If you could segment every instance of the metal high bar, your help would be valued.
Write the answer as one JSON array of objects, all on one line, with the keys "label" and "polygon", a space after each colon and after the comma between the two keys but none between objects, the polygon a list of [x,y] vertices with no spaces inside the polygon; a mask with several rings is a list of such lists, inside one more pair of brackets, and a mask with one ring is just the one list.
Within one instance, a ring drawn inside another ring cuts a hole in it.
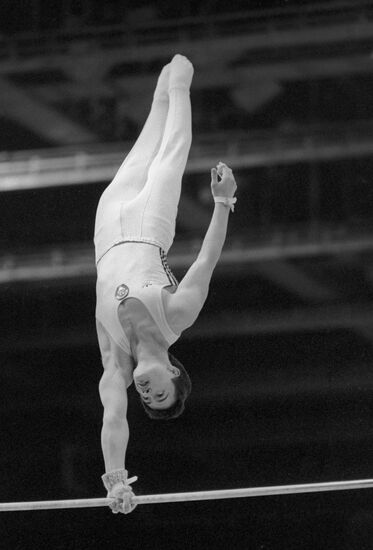
[{"label": "metal high bar", "polygon": [[[307,484],[274,486],[233,489],[226,489],[210,491],[158,494],[132,496],[132,504],[152,504],[181,502],[224,499],[256,497],[310,493],[365,489],[373,488],[373,479],[357,480]],[[0,511],[26,511],[35,510],[58,509],[80,508],[103,507],[108,506],[115,499],[107,498],[94,498],[90,499],[62,500],[6,503],[0,503]]]}]

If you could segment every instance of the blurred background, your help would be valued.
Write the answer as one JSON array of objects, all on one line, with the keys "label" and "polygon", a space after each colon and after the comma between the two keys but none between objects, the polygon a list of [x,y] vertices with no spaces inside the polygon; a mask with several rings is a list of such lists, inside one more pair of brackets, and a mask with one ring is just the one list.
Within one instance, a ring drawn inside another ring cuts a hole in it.
[{"label": "blurred background", "polygon": [[[197,323],[170,349],[190,372],[194,388],[183,417],[170,423],[156,423],[146,417],[132,387],[129,391],[130,440],[126,464],[130,474],[139,476],[135,491],[140,494],[373,478],[372,368],[373,350],[373,2],[361,0],[308,1],[197,1],[1,0],[0,11],[0,381],[1,392],[0,457],[1,466],[0,501],[84,498],[105,496],[100,479],[104,469],[100,443],[102,411],[97,388],[102,369],[95,331],[95,271],[92,239],[96,204],[144,124],[159,70],[176,52],[189,56],[196,69],[191,95],[193,108],[193,143],[183,183],[175,243],[168,260],[179,281],[196,257],[213,210],[210,188],[210,168],[221,160],[233,167],[238,184],[236,212],[230,218],[227,242],[212,281],[208,300]],[[130,549],[246,548],[251,550],[306,549],[372,550],[373,546],[373,491],[360,491],[139,507],[129,516],[114,516],[107,509],[16,513],[3,513],[0,518],[1,547],[7,549],[51,548],[55,550],[124,547]]]}]

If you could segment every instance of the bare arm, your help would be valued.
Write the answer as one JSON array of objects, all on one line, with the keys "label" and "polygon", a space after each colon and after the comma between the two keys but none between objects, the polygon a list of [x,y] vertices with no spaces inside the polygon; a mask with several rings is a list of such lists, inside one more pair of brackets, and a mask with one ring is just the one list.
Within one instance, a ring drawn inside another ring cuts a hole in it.
[{"label": "bare arm", "polygon": [[115,356],[111,348],[112,344],[101,324],[97,322],[97,330],[104,369],[99,385],[100,398],[104,408],[102,429],[101,434],[101,442],[105,465],[105,471],[108,472],[125,467],[125,456],[129,438],[129,429],[127,419],[127,395],[126,382],[120,367],[115,362]]},{"label": "bare arm", "polygon": [[208,264],[212,274],[213,271],[220,257],[226,237],[230,209],[221,203],[215,203],[213,214],[199,253],[196,262],[203,262]]},{"label": "bare arm", "polygon": [[122,374],[118,368],[105,370],[102,376],[99,387],[100,396],[104,409],[103,422],[101,434],[101,442],[105,465],[105,471],[108,472],[118,469],[125,468],[125,458],[129,437],[129,428],[127,420],[127,398],[126,385]]},{"label": "bare arm", "polygon": [[[171,318],[176,320],[173,325],[179,332],[192,325],[198,316],[208,295],[210,281],[214,270],[221,254],[226,237],[230,208],[221,203],[215,203],[213,215],[197,258],[182,280],[175,294],[171,295],[170,300],[171,309],[170,314]],[[212,181],[211,186],[213,196],[220,196],[233,197],[237,187],[231,170],[223,164],[220,172],[222,179],[218,181],[216,168],[212,170]]]}]

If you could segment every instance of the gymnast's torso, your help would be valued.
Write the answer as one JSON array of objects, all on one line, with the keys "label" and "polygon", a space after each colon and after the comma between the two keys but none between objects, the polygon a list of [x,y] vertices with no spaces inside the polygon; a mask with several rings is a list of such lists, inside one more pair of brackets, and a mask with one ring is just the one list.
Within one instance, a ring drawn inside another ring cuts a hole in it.
[{"label": "gymnast's torso", "polygon": [[132,381],[132,373],[134,365],[130,343],[139,338],[158,338],[168,347],[178,339],[180,334],[169,307],[169,299],[177,288],[177,282],[168,265],[165,255],[159,247],[141,242],[126,242],[111,248],[97,264],[97,279],[96,290],[97,294],[96,317],[101,353],[104,359],[105,352],[110,346],[110,360],[115,362],[126,371],[125,375],[128,387]]}]

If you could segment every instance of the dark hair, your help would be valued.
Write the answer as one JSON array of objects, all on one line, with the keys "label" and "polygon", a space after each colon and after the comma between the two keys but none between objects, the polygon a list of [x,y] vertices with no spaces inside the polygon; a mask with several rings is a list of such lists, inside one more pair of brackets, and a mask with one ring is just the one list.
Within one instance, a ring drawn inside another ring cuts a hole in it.
[{"label": "dark hair", "polygon": [[169,362],[180,370],[180,376],[173,378],[172,381],[175,386],[175,396],[176,400],[175,403],[166,409],[154,409],[150,407],[140,398],[142,404],[146,412],[150,418],[160,420],[167,420],[176,418],[181,415],[185,408],[185,401],[191,392],[192,386],[190,378],[183,365],[168,351]]}]

